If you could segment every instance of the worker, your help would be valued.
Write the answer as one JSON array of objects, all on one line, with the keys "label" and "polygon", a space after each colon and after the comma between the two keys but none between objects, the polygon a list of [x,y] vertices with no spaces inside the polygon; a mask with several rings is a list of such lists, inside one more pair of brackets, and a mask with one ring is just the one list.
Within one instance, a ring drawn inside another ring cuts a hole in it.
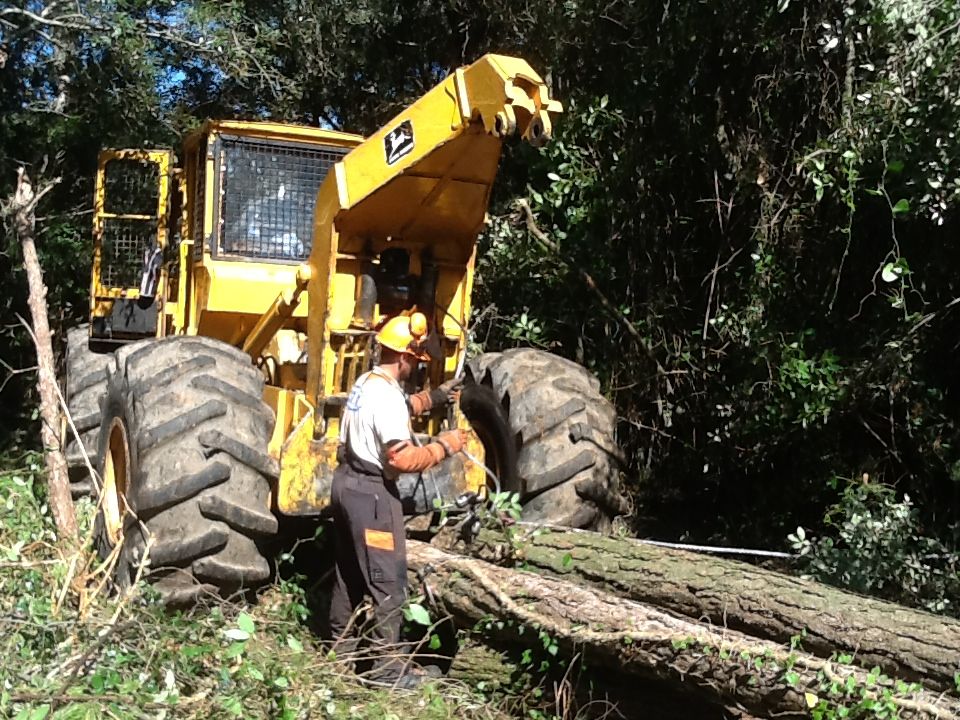
[{"label": "worker", "polygon": [[375,336],[381,351],[380,364],[357,380],[349,395],[341,423],[338,465],[332,482],[331,501],[336,537],[336,579],[330,610],[330,626],[336,649],[349,652],[358,649],[358,640],[347,636],[351,618],[366,596],[373,600],[372,625],[369,629],[373,666],[369,680],[402,689],[416,686],[420,676],[404,671],[405,663],[398,659],[402,607],[406,597],[407,566],[403,517],[396,481],[399,474],[423,472],[462,450],[466,437],[462,430],[446,431],[424,446],[416,443],[410,431],[410,417],[446,405],[458,396],[459,381],[451,380],[435,389],[407,396],[400,385],[410,377],[420,362],[430,358],[425,352],[426,319],[421,313],[397,317],[388,320]]}]

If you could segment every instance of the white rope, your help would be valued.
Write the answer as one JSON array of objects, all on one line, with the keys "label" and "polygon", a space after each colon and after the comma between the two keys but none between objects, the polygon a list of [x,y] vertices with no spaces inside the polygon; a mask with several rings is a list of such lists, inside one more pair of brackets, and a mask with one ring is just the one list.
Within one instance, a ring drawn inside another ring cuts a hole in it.
[{"label": "white rope", "polygon": [[648,545],[684,550],[710,553],[744,555],[762,557],[791,558],[796,557],[795,554],[773,551],[739,548],[685,544],[642,539],[637,539],[637,542]]},{"label": "white rope", "polygon": [[501,493],[501,487],[499,479],[486,465],[481,462],[474,456],[464,449],[460,450],[467,458],[469,460],[481,467],[492,480],[493,480],[497,494]]}]

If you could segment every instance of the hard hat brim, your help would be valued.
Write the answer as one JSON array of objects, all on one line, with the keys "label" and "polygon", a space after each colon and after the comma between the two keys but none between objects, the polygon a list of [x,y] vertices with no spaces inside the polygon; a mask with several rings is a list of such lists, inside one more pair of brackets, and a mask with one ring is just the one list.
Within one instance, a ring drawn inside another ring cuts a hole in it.
[{"label": "hard hat brim", "polygon": [[422,361],[428,362],[432,360],[429,354],[425,351],[418,352],[411,348],[407,348],[404,352]]},{"label": "hard hat brim", "polygon": [[397,348],[391,344],[380,342],[381,346],[388,349],[401,354],[406,354],[414,357],[422,361],[431,361],[432,359],[430,355],[424,350],[418,350],[411,346],[404,348]]}]

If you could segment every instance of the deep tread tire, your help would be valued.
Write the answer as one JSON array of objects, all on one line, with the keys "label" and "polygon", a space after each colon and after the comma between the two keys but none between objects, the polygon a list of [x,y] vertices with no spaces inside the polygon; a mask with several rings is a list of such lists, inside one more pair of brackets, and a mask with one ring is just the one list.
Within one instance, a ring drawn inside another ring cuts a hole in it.
[{"label": "deep tread tire", "polygon": [[619,470],[624,460],[615,440],[616,412],[612,404],[600,394],[600,382],[584,368],[568,360],[540,350],[521,348],[481,355],[470,363],[469,370],[474,382],[492,389],[506,413],[518,450],[516,480],[505,488],[520,492],[524,520],[599,530],[609,529],[611,518],[623,510],[624,503],[619,494]]},{"label": "deep tread tire", "polygon": [[[270,478],[277,475],[276,462],[266,453],[274,422],[273,412],[262,400],[263,378],[246,354],[219,341],[201,337],[177,337],[135,343],[117,350],[108,374],[99,447],[108,448],[110,428],[117,417],[126,427],[130,460],[126,501],[133,513],[124,518],[124,537],[115,577],[122,586],[134,576],[149,537],[151,542],[148,575],[167,604],[184,605],[214,590],[224,596],[257,586],[268,579],[272,571],[260,545],[277,530],[277,521],[269,508]],[[102,516],[98,521],[98,542],[102,557],[112,551]],[[101,473],[105,466],[105,457],[100,458]]]},{"label": "deep tread tire", "polygon": [[[101,419],[100,403],[106,389],[107,366],[111,363],[112,353],[94,353],[88,348],[89,326],[84,324],[67,330],[66,341],[64,396],[69,411],[91,463],[96,467]],[[71,491],[74,498],[91,494],[93,489],[87,466],[74,433],[67,427],[64,439],[64,449],[71,486]]]}]

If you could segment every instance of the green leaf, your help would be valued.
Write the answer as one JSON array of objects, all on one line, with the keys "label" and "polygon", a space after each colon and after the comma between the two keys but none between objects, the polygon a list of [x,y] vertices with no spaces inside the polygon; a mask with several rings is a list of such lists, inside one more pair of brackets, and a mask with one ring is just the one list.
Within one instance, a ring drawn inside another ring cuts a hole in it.
[{"label": "green leaf", "polygon": [[881,271],[881,277],[884,282],[890,283],[895,282],[903,276],[910,274],[909,267],[905,259],[901,258],[894,262],[889,262],[884,265]]},{"label": "green leaf", "polygon": [[563,567],[566,568],[571,565],[573,559],[571,553],[566,553],[563,557],[561,562]]},{"label": "green leaf", "polygon": [[441,642],[439,636],[436,634],[432,634],[430,638],[429,647],[432,650],[439,650],[441,646]]},{"label": "green leaf", "polygon": [[247,613],[241,613],[237,619],[237,625],[240,629],[245,631],[250,634],[255,633],[255,624],[252,618]]},{"label": "green leaf", "polygon": [[892,207],[892,211],[895,215],[904,213],[909,212],[910,208],[909,200],[902,198]]},{"label": "green leaf", "polygon": [[301,642],[296,638],[291,635],[288,635],[286,641],[288,647],[295,653],[299,653],[303,652],[303,646]]},{"label": "green leaf", "polygon": [[226,659],[230,659],[239,655],[243,654],[245,647],[245,642],[235,642],[231,644],[225,652],[223,656]]},{"label": "green leaf", "polygon": [[904,162],[900,160],[895,160],[888,163],[887,168],[886,167],[888,173],[894,174],[898,174],[903,171],[904,167]]},{"label": "green leaf", "polygon": [[225,710],[232,715],[239,717],[243,715],[243,706],[240,700],[235,697],[229,697],[222,700],[222,705]]},{"label": "green leaf", "polygon": [[425,626],[429,626],[431,623],[430,617],[428,611],[421,605],[417,603],[411,603],[404,611],[405,618],[409,621]]}]

